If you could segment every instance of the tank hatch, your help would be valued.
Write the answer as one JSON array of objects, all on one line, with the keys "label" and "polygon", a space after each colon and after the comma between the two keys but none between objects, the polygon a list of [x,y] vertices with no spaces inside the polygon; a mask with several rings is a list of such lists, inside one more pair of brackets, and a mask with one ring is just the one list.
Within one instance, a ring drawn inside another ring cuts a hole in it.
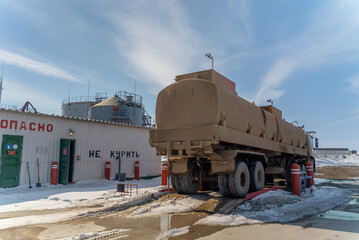
[{"label": "tank hatch", "polygon": [[211,70],[208,70],[196,72],[176,76],[175,80],[176,82],[182,80],[191,79],[195,78],[207,80],[213,82],[217,85],[218,85],[222,88],[234,94],[235,94],[236,90],[236,86],[235,83],[224,76],[220,74],[214,70],[210,69]]}]

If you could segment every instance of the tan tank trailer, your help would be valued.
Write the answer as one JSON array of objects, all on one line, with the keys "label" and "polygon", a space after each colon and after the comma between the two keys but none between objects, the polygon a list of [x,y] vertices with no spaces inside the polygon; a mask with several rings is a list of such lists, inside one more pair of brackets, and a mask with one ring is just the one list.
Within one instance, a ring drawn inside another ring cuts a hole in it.
[{"label": "tan tank trailer", "polygon": [[156,117],[157,129],[150,130],[150,145],[155,147],[158,155],[167,155],[173,188],[180,193],[194,193],[198,191],[201,185],[214,190],[218,187],[222,196],[243,197],[250,191],[262,190],[265,180],[270,181],[275,177],[285,178],[290,185],[290,165],[295,161],[303,167],[306,161],[313,161],[310,137],[300,128],[283,120],[281,111],[271,105],[269,106],[259,107],[239,97],[235,91],[235,83],[213,70],[198,72],[177,76],[174,83],[162,90],[158,96],[156,106]]}]

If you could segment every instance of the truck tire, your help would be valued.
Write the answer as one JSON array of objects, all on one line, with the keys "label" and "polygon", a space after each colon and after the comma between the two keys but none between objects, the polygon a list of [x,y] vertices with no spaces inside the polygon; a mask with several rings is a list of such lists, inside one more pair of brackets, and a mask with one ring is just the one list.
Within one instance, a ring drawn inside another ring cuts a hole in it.
[{"label": "truck tire", "polygon": [[220,194],[225,197],[230,197],[231,195],[229,188],[229,185],[228,174],[218,174],[218,185]]},{"label": "truck tire", "polygon": [[188,169],[187,173],[179,175],[179,185],[182,192],[186,194],[192,194],[197,193],[200,187],[200,170],[197,164],[193,163],[192,163],[188,165]]},{"label": "truck tire", "polygon": [[244,198],[247,194],[249,190],[250,184],[250,176],[247,164],[241,161],[237,163],[235,172],[231,174],[229,174],[229,188],[232,196],[235,197],[240,198]]},{"label": "truck tire", "polygon": [[182,193],[182,191],[180,187],[179,179],[179,175],[178,174],[174,174],[172,175],[171,176],[171,183],[174,190],[178,193]]},{"label": "truck tire", "polygon": [[260,161],[256,161],[253,166],[250,167],[250,191],[258,191],[263,189],[265,181],[265,174],[263,165]]}]

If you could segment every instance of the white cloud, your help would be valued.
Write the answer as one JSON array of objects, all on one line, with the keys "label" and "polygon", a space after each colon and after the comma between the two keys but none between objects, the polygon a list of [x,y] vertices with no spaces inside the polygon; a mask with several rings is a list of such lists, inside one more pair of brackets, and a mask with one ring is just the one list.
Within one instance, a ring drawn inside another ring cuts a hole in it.
[{"label": "white cloud", "polygon": [[204,56],[206,49],[205,44],[196,32],[192,30],[188,21],[189,17],[179,1],[153,1],[121,6],[121,9],[117,9],[115,15],[111,15],[111,22],[116,25],[117,31],[115,36],[115,40],[120,55],[124,57],[131,71],[129,75],[149,84],[150,90],[155,93],[161,88],[173,82],[175,75],[198,70],[199,61],[203,62],[207,60]]},{"label": "white cloud", "polygon": [[270,99],[277,99],[281,97],[284,93],[284,90],[279,89],[279,88],[281,84],[287,77],[291,75],[294,70],[296,69],[297,63],[290,61],[278,61],[271,69],[262,80],[260,88],[256,96],[254,101],[258,103],[264,102],[265,100]]},{"label": "white cloud", "polygon": [[346,79],[346,83],[347,82],[349,83],[349,87],[343,90],[346,92],[350,92],[359,94],[359,74],[358,74],[356,75],[355,75]]},{"label": "white cloud", "polygon": [[[248,40],[251,41],[252,39],[252,35],[253,22],[251,21],[250,10],[251,12],[250,5],[250,1],[246,0],[228,0],[226,1],[231,10],[235,10],[236,13],[241,21],[240,20],[240,24],[244,27]],[[233,34],[237,34],[235,32],[231,32],[231,37],[233,37]],[[236,27],[238,27],[237,24]]]},{"label": "white cloud", "polygon": [[35,60],[6,50],[0,49],[0,62],[4,62],[6,64],[12,65],[37,73],[41,75],[67,80],[74,82],[83,82],[72,74],[58,67],[51,64]]},{"label": "white cloud", "polygon": [[316,14],[316,18],[310,21],[310,27],[303,33],[302,37],[292,42],[284,44],[279,51],[280,56],[268,71],[266,75],[261,80],[258,93],[255,97],[256,103],[263,103],[267,98],[278,99],[283,95],[284,90],[280,89],[282,83],[292,75],[296,71],[320,66],[324,64],[347,61],[359,58],[359,32],[356,30],[359,29],[359,16],[355,13],[359,7],[359,1],[335,1],[329,4],[326,3]]}]

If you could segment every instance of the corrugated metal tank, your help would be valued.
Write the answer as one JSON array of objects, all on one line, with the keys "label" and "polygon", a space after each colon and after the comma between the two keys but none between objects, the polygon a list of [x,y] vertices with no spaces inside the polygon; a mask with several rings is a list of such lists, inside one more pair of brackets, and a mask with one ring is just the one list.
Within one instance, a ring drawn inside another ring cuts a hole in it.
[{"label": "corrugated metal tank", "polygon": [[61,113],[62,116],[67,116],[72,117],[83,118],[87,119],[88,117],[88,109],[93,105],[97,103],[95,102],[70,102],[72,103],[63,104],[61,110],[62,110]]},{"label": "corrugated metal tank", "polygon": [[96,93],[96,96],[85,96],[71,97],[64,99],[62,103],[61,114],[63,116],[82,118],[88,119],[89,115],[88,116],[89,108],[92,106],[108,98],[106,93]]},{"label": "corrugated metal tank", "polygon": [[[60,139],[71,139],[76,140],[75,150],[74,175],[74,181],[89,179],[100,179],[104,178],[105,168],[105,162],[110,161],[112,166],[111,171],[111,178],[114,178],[118,168],[118,160],[114,157],[118,154],[122,155],[122,172],[125,172],[128,178],[134,176],[134,165],[135,161],[140,161],[140,176],[156,175],[160,175],[160,159],[156,154],[155,149],[150,146],[148,141],[149,137],[149,128],[124,125],[120,124],[63,117],[51,115],[29,113],[0,109],[0,143],[3,135],[14,135],[23,136],[23,144],[20,174],[20,184],[28,184],[28,177],[26,167],[26,162],[29,162],[31,180],[33,183],[37,181],[37,174],[36,159],[39,158],[40,162],[40,178],[42,183],[46,183],[50,182],[51,162],[59,160]],[[45,124],[44,132],[38,128],[39,124]],[[51,132],[47,131],[47,125],[52,125]],[[23,122],[26,129],[20,127]],[[70,136],[70,129],[74,134]],[[98,156],[92,153],[98,152]],[[17,125],[15,129],[15,121]]]},{"label": "corrugated metal tank", "polygon": [[143,116],[145,115],[145,111],[142,102],[142,97],[138,95],[123,91],[116,93],[116,95],[108,99],[93,106],[89,110],[89,119],[108,121],[142,126],[143,124]]}]

